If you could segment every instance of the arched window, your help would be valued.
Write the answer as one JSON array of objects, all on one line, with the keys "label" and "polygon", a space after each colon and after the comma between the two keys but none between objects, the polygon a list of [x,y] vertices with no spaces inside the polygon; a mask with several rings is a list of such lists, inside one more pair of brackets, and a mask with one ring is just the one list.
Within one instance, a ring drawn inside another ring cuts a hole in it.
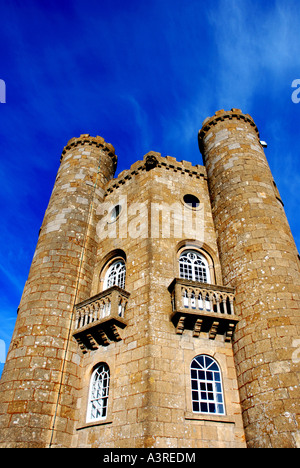
[{"label": "arched window", "polygon": [[182,278],[194,281],[205,283],[210,283],[210,274],[207,260],[200,253],[195,250],[185,250],[180,256],[179,260],[180,278]]},{"label": "arched window", "polygon": [[111,264],[107,270],[104,280],[104,289],[107,289],[113,286],[118,286],[123,289],[125,289],[125,285],[126,267],[125,263],[123,259],[118,259]]},{"label": "arched window", "polygon": [[101,363],[101,364],[97,366],[93,373],[91,377],[89,394],[89,398],[87,416],[87,422],[93,422],[105,419],[107,415],[108,402],[109,388],[110,375],[109,368],[105,363]]},{"label": "arched window", "polygon": [[191,364],[191,380],[192,402],[192,409],[194,413],[218,414],[223,415],[225,412],[221,373],[219,366],[215,360],[211,357],[206,355],[199,355],[194,358]]}]

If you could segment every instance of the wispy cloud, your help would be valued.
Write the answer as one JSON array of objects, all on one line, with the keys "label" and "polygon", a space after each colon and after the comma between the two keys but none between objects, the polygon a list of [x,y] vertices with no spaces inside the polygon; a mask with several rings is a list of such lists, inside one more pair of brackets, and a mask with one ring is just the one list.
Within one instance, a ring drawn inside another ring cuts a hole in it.
[{"label": "wispy cloud", "polygon": [[218,2],[216,8],[209,10],[209,20],[214,32],[214,36],[218,52],[216,59],[216,75],[215,79],[217,83],[218,100],[228,107],[232,104],[233,98],[247,109],[253,109],[255,95],[263,89],[270,93],[278,93],[278,87],[282,86],[281,79],[285,80],[287,68],[296,70],[300,63],[300,58],[298,50],[298,40],[300,24],[298,12],[298,5],[294,2],[264,2],[263,7],[261,2],[242,0],[238,2],[234,0],[223,0]]}]

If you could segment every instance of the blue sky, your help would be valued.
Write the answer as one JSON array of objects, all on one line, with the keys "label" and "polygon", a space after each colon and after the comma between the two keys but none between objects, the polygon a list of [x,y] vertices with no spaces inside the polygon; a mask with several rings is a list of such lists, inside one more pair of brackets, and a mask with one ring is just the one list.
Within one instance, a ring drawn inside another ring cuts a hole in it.
[{"label": "blue sky", "polygon": [[0,78],[6,82],[6,103],[0,103],[0,203],[2,218],[0,236],[0,340],[4,340],[7,348],[12,334],[18,306],[34,252],[38,234],[53,186],[62,149],[69,139],[84,133],[102,136],[115,147],[119,160],[117,173],[128,167],[150,150],[202,164],[197,142],[197,133],[204,119],[220,109],[239,108],[253,117],[260,131],[261,138],[269,143],[266,154],[285,205],[286,211],[298,248],[300,244],[300,223],[298,214],[300,202],[300,175],[299,130],[300,105],[292,102],[292,81],[300,78],[300,12],[298,0],[273,1],[263,0],[62,0],[58,1],[0,0]]}]

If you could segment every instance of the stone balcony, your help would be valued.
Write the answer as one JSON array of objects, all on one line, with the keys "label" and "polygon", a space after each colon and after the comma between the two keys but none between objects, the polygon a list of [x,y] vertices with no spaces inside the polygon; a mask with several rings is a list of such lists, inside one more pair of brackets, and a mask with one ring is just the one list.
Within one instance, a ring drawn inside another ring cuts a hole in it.
[{"label": "stone balcony", "polygon": [[80,303],[75,306],[75,323],[73,335],[83,352],[86,353],[89,349],[92,350],[96,349],[100,346],[108,346],[112,341],[121,341],[120,329],[126,328],[125,312],[128,299],[130,294],[116,285],[106,290]]},{"label": "stone balcony", "polygon": [[235,291],[231,288],[203,283],[196,282],[184,279],[175,278],[169,287],[172,303],[172,312],[171,319],[175,327],[177,334],[183,334],[184,330],[193,330],[193,337],[199,337],[201,332],[207,333],[209,339],[215,339],[217,334],[223,335],[226,342],[230,342],[239,319],[234,313],[234,299]]}]

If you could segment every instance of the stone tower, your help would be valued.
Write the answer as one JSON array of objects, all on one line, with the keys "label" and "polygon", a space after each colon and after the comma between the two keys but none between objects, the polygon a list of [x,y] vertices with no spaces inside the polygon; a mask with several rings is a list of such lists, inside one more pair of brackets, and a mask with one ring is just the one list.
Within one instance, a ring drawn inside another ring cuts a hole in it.
[{"label": "stone tower", "polygon": [[235,333],[234,344],[235,359],[247,442],[249,447],[294,447],[300,444],[299,419],[300,415],[299,362],[295,348],[299,346],[300,326],[300,277],[298,253],[284,211],[282,202],[267,162],[255,123],[249,115],[243,115],[240,110],[234,109],[229,112],[219,111],[211,118],[206,119],[199,134],[199,145],[204,158],[208,176],[210,194],[224,284],[235,288],[236,312],[241,318]]},{"label": "stone tower", "polygon": [[113,147],[100,138],[86,135],[70,140],[63,152],[60,166],[20,305],[17,322],[0,385],[0,447],[155,447],[160,448],[233,447],[276,446],[299,446],[299,403],[297,345],[299,338],[299,269],[296,249],[253,120],[239,111],[221,112],[206,121],[198,137],[206,167],[152,152],[113,179],[116,159]]},{"label": "stone tower", "polygon": [[57,430],[67,434],[71,413],[75,411],[76,403],[73,395],[78,375],[78,367],[74,358],[74,347],[70,341],[70,329],[74,304],[89,295],[96,251],[94,213],[94,207],[102,200],[105,185],[113,176],[116,165],[116,158],[113,147],[105,142],[101,137],[92,138],[88,135],[82,135],[69,141],[62,154],[61,163],[47,210],[42,224],[36,249],[19,308],[17,320],[0,386],[1,421],[0,428],[0,440],[9,446],[26,447],[47,447],[51,442],[54,418],[60,417]]}]

